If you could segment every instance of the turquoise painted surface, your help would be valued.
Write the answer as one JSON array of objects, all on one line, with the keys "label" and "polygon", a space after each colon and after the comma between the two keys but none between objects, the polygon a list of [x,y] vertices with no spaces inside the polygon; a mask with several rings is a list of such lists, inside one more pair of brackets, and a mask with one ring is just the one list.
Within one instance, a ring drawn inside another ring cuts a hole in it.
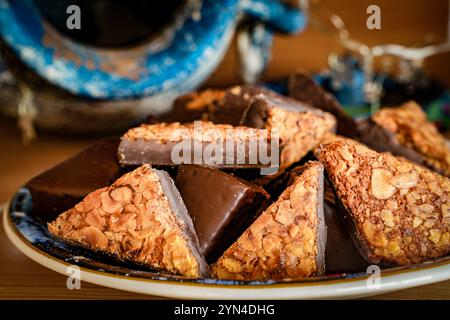
[{"label": "turquoise painted surface", "polygon": [[305,24],[305,17],[299,10],[291,8],[278,1],[268,0],[189,0],[183,13],[169,26],[165,36],[142,46],[111,51],[98,49],[78,43],[64,37],[45,25],[33,0],[0,0],[0,34],[3,39],[22,60],[38,74],[53,84],[77,95],[97,99],[123,99],[138,98],[176,90],[182,87],[184,91],[195,89],[215,68],[226,50],[238,20],[243,14],[247,14],[266,23],[275,30],[291,33],[301,30]]}]

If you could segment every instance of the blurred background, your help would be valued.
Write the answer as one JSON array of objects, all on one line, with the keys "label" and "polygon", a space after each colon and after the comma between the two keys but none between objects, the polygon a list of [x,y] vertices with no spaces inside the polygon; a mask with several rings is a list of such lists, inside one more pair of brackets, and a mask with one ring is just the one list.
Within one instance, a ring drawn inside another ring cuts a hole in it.
[{"label": "blurred background", "polygon": [[[408,46],[420,46],[425,44],[429,38],[437,42],[443,42],[447,39],[449,30],[449,0],[398,0],[394,1],[386,0],[349,0],[343,1],[329,0],[311,1],[311,11],[321,16],[321,22],[326,24],[326,17],[331,13],[338,14],[344,22],[352,37],[359,40],[368,45],[392,43],[402,44]],[[298,67],[306,68],[312,71],[320,71],[328,67],[328,55],[332,52],[343,52],[344,50],[334,39],[334,33],[326,34],[320,31],[312,24],[308,24],[304,32],[297,35],[275,35],[272,59],[263,79],[278,79],[291,73]],[[233,84],[240,79],[237,70],[238,61],[236,51],[236,42],[234,41],[225,58],[215,73],[208,80],[205,86],[220,86]],[[450,52],[430,57],[426,62],[424,68],[429,75],[443,82],[446,86],[450,88]],[[375,4],[381,8],[382,16],[382,30],[367,30],[366,25],[367,16],[366,12],[367,6]]]},{"label": "blurred background", "polygon": [[[14,69],[13,75],[21,80],[14,84],[8,76],[1,79],[7,85],[0,88],[0,112],[9,116],[0,115],[0,202],[6,201],[18,187],[35,175],[77,152],[103,135],[111,135],[111,132],[93,132],[92,127],[114,128],[115,123],[134,114],[130,111],[137,105],[151,104],[155,102],[142,102],[138,99],[131,100],[131,106],[124,100],[115,101],[79,97],[47,83],[43,77],[37,76],[15,56],[7,64]],[[447,42],[449,38],[449,0],[379,0],[375,1],[357,0],[310,0],[309,5],[309,19],[305,26],[300,22],[289,25],[280,24],[280,16],[269,18],[260,16],[250,8],[245,10],[276,30],[285,28],[284,33],[275,31],[273,40],[258,53],[272,55],[260,80],[265,83],[270,82],[281,83],[298,68],[306,69],[319,76],[328,77],[330,73],[330,57],[343,57],[347,51],[337,42],[337,32],[330,22],[330,15],[338,15],[345,24],[351,38],[369,46],[392,43],[412,47],[419,47]],[[428,57],[415,67],[416,75],[406,80],[407,84],[395,93],[407,99],[419,88],[419,96],[424,96],[432,111],[428,113],[444,133],[448,135],[450,72],[450,54],[448,51]],[[206,78],[201,87],[224,87],[242,83],[242,67],[235,35],[217,68]],[[404,71],[399,65],[399,59],[390,57],[375,60],[376,70],[388,71],[394,78]],[[381,10],[381,30],[369,30],[366,26],[367,6],[377,4]],[[57,125],[56,129],[48,131],[45,125],[35,127],[36,110],[29,108],[33,97],[39,113],[46,112],[43,124]],[[358,115],[366,115],[369,110],[365,102],[365,108],[359,105],[352,109]],[[352,52],[351,56],[361,69],[361,57]],[[109,111],[121,108],[122,111],[108,118]],[[22,119],[13,118],[20,112],[19,104],[23,107]],[[119,25],[112,28],[113,34],[121,29]],[[27,131],[31,131],[35,139],[26,136]],[[279,2],[274,0],[261,0],[262,3]],[[297,33],[289,32],[289,28],[301,30]],[[298,5],[299,1],[288,1],[292,5]],[[174,0],[167,4],[174,7]],[[80,130],[73,135],[73,128]],[[223,12],[227,12],[225,8],[219,8]],[[114,134],[122,132],[116,129]],[[11,50],[6,50],[7,56]]]}]

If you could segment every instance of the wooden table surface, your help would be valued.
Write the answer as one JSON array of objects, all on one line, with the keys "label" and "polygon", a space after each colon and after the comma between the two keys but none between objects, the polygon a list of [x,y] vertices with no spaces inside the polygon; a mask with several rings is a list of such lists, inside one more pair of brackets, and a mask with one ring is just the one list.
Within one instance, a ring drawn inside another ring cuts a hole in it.
[{"label": "wooden table surface", "polygon": [[[66,277],[43,267],[28,258],[16,249],[6,236],[2,225],[0,225],[0,299],[154,299],[158,298],[111,289],[83,282],[80,290],[67,290],[66,285]],[[94,141],[94,139],[74,139],[51,136],[39,135],[37,141],[29,146],[23,146],[13,120],[0,119],[0,203],[7,201],[20,186],[33,176],[72,155]],[[450,299],[450,281],[435,284],[378,296],[374,299]]]}]

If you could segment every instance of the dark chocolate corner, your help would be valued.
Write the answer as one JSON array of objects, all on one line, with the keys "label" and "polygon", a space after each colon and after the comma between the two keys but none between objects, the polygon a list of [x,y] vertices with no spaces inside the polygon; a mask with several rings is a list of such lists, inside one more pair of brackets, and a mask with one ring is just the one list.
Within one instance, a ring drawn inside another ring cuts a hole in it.
[{"label": "dark chocolate corner", "polygon": [[359,134],[356,123],[351,116],[346,113],[343,107],[331,93],[327,91],[319,85],[315,83],[314,79],[310,76],[308,72],[301,70],[299,70],[288,78],[288,91],[290,96],[297,100],[308,104],[314,107],[333,114],[337,119],[337,133],[341,135],[353,138],[358,138]]}]

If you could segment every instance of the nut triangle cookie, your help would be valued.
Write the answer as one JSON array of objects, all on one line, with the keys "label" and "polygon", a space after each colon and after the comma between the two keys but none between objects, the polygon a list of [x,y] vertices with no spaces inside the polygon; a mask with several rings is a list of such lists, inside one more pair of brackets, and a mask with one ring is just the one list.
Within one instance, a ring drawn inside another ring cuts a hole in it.
[{"label": "nut triangle cookie", "polygon": [[335,131],[336,125],[336,118],[331,114],[299,102],[293,99],[281,96],[268,95],[263,93],[254,97],[245,111],[241,121],[241,125],[255,128],[272,130],[270,132],[278,132],[280,143],[280,173],[296,162],[300,161],[303,157],[317,145],[324,135]]},{"label": "nut triangle cookie", "polygon": [[414,162],[427,167],[445,176],[450,177],[450,147],[444,136],[442,136],[433,123],[427,120],[427,115],[417,103],[410,101],[398,107],[392,108],[384,108],[374,114],[366,121],[360,122],[360,130],[364,132],[361,137],[363,143],[377,151],[384,152],[389,152],[396,156],[401,156]]},{"label": "nut triangle cookie", "polygon": [[144,165],[122,176],[110,186],[92,192],[73,208],[61,214],[52,222],[48,224],[48,228],[51,233],[64,241],[79,246],[109,254],[122,261],[130,261],[158,271],[164,271],[189,277],[205,277],[209,275],[209,268],[204,258],[200,253],[198,241],[192,222],[180,195],[169,175],[163,171],[152,169],[148,165]]},{"label": "nut triangle cookie", "polygon": [[352,143],[347,140],[332,142],[321,146],[315,150],[316,156],[324,165],[341,203],[341,212],[349,230],[362,254],[370,263],[392,265],[405,265],[416,263],[446,255],[450,252],[450,180],[436,173],[402,158],[398,158],[391,155],[374,151],[358,143]]},{"label": "nut triangle cookie", "polygon": [[277,280],[298,279],[323,274],[325,267],[324,254],[326,239],[326,230],[323,212],[323,166],[318,162],[314,161],[306,164],[303,168],[303,173],[296,177],[294,181],[280,196],[277,201],[267,208],[241,236],[235,243],[230,246],[212,267],[212,272],[217,278],[224,279],[247,280],[265,280],[270,279]]}]

